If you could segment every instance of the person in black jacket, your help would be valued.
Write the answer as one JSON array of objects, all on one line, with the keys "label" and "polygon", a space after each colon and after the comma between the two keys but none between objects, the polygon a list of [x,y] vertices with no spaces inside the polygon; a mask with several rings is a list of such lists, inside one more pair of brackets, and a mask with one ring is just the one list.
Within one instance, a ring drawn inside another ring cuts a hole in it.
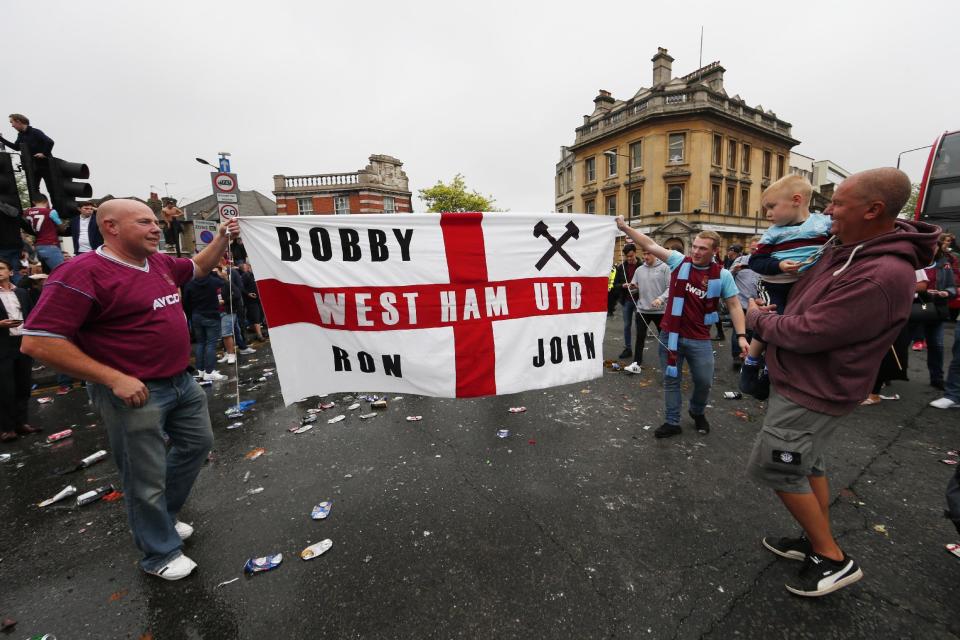
[{"label": "person in black jacket", "polygon": [[18,208],[4,203],[0,203],[0,259],[5,259],[15,267],[12,279],[13,284],[17,285],[20,280],[19,269],[23,244],[21,231],[33,234],[32,227]]},{"label": "person in black jacket", "polygon": [[216,371],[216,349],[221,327],[220,317],[222,306],[221,300],[226,283],[213,271],[206,276],[192,280],[183,287],[183,305],[185,313],[191,321],[191,326],[196,337],[195,352],[195,366],[204,382],[223,381],[228,377]]},{"label": "person in black jacket", "polygon": [[11,278],[14,265],[5,259],[0,258],[0,442],[8,442],[16,439],[21,435],[26,435],[43,430],[27,424],[31,382],[32,359],[20,351],[22,324],[32,310],[32,304],[26,291],[13,286]]},{"label": "person in black jacket", "polygon": [[629,358],[633,356],[632,345],[632,330],[636,309],[633,298],[628,287],[639,264],[637,259],[636,246],[632,244],[625,244],[622,250],[624,260],[616,268],[616,272],[613,283],[613,291],[618,291],[623,313],[623,319],[624,351],[619,355],[620,359]]},{"label": "person in black jacket", "polygon": [[252,326],[256,335],[257,340],[262,342],[266,339],[262,332],[263,312],[260,301],[255,278],[249,263],[241,264],[240,269],[244,288],[246,316],[248,324]]},{"label": "person in black jacket", "polygon": [[21,157],[25,162],[30,162],[33,170],[28,175],[28,188],[31,199],[40,194],[39,183],[42,177],[49,192],[51,181],[49,169],[49,161],[55,142],[40,130],[30,126],[29,118],[22,114],[14,113],[9,116],[11,126],[18,132],[16,140],[12,142],[7,140],[0,136],[0,143],[21,152]]},{"label": "person in black jacket", "polygon": [[70,219],[69,227],[73,242],[74,256],[90,251],[94,251],[103,244],[103,237],[98,227],[95,206],[92,202],[84,202],[79,205],[80,215]]}]

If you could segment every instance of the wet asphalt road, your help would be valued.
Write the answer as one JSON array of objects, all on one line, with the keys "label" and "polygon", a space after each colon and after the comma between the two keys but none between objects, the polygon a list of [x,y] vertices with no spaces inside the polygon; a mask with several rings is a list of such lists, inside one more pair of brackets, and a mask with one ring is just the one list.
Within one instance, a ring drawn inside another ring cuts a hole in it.
[{"label": "wet asphalt road", "polygon": [[[51,471],[108,445],[81,389],[43,406],[31,401],[32,421],[50,432],[75,424],[76,436],[58,446],[44,447],[36,436],[0,448],[14,457],[0,466],[0,613],[18,620],[13,639],[45,632],[60,638],[733,638],[960,638],[955,606],[960,592],[960,561],[944,552],[943,543],[958,542],[953,526],[941,517],[945,484],[953,469],[938,461],[959,445],[960,413],[932,410],[922,354],[911,359],[911,382],[894,384],[902,400],[859,409],[836,435],[831,470],[836,498],[832,515],[842,546],[863,564],[864,580],[828,598],[808,600],[789,595],[782,584],[800,564],[777,559],[758,545],[761,534],[795,532],[774,496],[743,478],[742,470],[763,411],[755,400],[723,400],[721,392],[735,387],[726,342],[720,345],[709,436],[698,436],[685,421],[683,436],[656,442],[651,431],[663,420],[658,374],[651,340],[641,376],[610,372],[590,383],[512,396],[457,401],[405,396],[370,420],[360,421],[369,404],[348,412],[341,393],[310,431],[295,436],[287,431],[318,399],[283,408],[275,376],[244,397],[258,400],[238,430],[226,431],[230,383],[209,390],[216,442],[213,461],[204,468],[182,517],[197,528],[184,549],[200,566],[191,578],[171,584],[140,572],[121,501],[76,508],[71,500],[40,510],[35,505],[70,482],[81,490],[117,480],[111,460],[63,479]],[[246,558],[278,552],[285,554],[280,568],[248,579],[241,576]],[[239,370],[242,389],[274,365],[265,346]],[[319,559],[301,561],[299,550],[326,537],[334,548]],[[620,320],[608,322],[606,357],[619,354]],[[322,499],[334,500],[329,520],[311,521],[310,508]],[[268,453],[252,461],[243,456],[255,446]],[[326,419],[347,412],[347,420],[329,426]],[[519,404],[529,409],[521,415],[506,412]],[[406,415],[423,415],[423,422],[406,422]]]}]

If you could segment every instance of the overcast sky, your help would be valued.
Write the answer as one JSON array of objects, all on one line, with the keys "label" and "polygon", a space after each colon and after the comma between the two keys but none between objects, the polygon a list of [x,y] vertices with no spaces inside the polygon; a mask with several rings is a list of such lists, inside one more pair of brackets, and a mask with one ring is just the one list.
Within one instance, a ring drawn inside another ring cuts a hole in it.
[{"label": "overcast sky", "polygon": [[[799,153],[835,162],[851,171],[895,163],[898,152],[930,143],[940,131],[960,128],[960,83],[956,82],[960,51],[960,2],[805,2],[782,8],[771,2],[628,2],[400,2],[188,1],[140,2],[4,0],[0,49],[4,63],[0,111],[23,113],[56,141],[56,156],[90,165],[95,195],[147,195],[151,188],[190,201],[210,193],[209,173],[192,158],[216,159],[216,151],[230,151],[241,189],[256,189],[272,197],[272,176],[355,171],[375,152],[402,159],[413,192],[462,172],[469,187],[494,196],[499,207],[517,211],[552,211],[554,165],[601,87],[624,99],[651,82],[651,58],[661,45],[672,54],[675,77],[698,67],[700,24],[704,26],[703,62],[722,62],[726,89],[792,123]],[[925,154],[906,154],[902,167],[919,180]],[[15,134],[3,119],[4,137]]]}]

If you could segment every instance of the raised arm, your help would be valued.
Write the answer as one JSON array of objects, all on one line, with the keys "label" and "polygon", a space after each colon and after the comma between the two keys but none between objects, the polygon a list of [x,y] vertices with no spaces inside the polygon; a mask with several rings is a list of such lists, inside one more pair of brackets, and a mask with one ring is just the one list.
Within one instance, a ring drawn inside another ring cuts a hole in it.
[{"label": "raised arm", "polygon": [[239,236],[239,224],[236,218],[232,218],[220,225],[216,238],[205,247],[200,253],[192,258],[196,266],[195,277],[202,277],[210,273],[219,263],[221,258],[228,248],[230,239]]},{"label": "raised arm", "polygon": [[653,239],[627,225],[622,216],[617,216],[616,220],[618,228],[626,234],[641,250],[649,252],[659,259],[665,262],[671,251],[656,243]]}]

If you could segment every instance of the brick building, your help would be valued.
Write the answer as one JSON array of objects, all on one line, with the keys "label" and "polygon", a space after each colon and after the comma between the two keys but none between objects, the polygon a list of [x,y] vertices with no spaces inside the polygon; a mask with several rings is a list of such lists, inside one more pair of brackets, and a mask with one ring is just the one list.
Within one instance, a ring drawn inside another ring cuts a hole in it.
[{"label": "brick building", "polygon": [[353,172],[294,176],[274,175],[274,192],[278,215],[350,214],[355,213],[412,213],[411,198],[407,176],[402,169],[403,162],[388,155],[371,155],[366,168]]}]

